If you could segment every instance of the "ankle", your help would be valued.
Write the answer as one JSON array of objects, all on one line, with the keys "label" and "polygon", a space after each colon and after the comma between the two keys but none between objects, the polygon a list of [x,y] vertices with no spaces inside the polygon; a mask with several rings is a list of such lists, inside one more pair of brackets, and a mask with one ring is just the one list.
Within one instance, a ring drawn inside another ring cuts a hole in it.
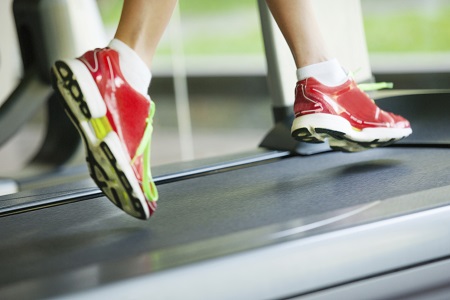
[{"label": "ankle", "polygon": [[114,39],[109,43],[109,48],[113,49],[119,53],[119,61],[121,70],[123,75],[126,80],[135,90],[144,95],[148,95],[148,88],[150,84],[151,78],[151,73],[149,69],[146,64],[135,51],[126,44],[118,39]]},{"label": "ankle", "polygon": [[323,84],[329,86],[336,86],[342,84],[348,80],[348,76],[344,70],[336,59],[329,60],[313,64],[303,67],[297,69],[297,79],[302,80],[307,78],[312,77],[319,81]]}]

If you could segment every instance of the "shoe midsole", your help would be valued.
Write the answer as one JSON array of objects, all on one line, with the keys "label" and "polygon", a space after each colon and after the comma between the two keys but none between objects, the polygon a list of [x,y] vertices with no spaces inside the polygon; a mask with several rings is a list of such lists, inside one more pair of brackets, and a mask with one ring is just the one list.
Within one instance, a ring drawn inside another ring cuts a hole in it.
[{"label": "shoe midsole", "polygon": [[366,128],[359,130],[351,126],[350,122],[344,118],[339,116],[328,114],[316,113],[314,114],[310,114],[297,117],[293,122],[291,132],[293,132],[301,128],[305,128],[314,133],[317,128],[332,130],[344,133],[347,139],[359,142],[370,142],[375,140],[382,141],[387,141],[400,139],[411,134],[411,128]]}]

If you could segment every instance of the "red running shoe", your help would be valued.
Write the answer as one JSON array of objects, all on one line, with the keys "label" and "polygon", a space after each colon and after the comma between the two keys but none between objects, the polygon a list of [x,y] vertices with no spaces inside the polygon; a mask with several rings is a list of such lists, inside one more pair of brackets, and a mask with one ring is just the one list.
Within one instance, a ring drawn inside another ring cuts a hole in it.
[{"label": "red running shoe", "polygon": [[387,145],[399,140],[411,134],[412,130],[408,121],[400,116],[381,110],[369,96],[359,88],[355,82],[350,78],[342,85],[331,87],[326,86],[311,77],[297,82],[295,93],[296,97],[294,106],[295,118],[291,131],[292,136],[299,141],[314,143],[323,143],[327,138],[332,149],[348,152],[354,152]]},{"label": "red running shoe", "polygon": [[58,61],[52,66],[52,75],[54,88],[63,98],[66,112],[78,129],[84,142],[86,151],[86,160],[89,167],[91,176],[98,186],[113,203],[127,213],[139,219],[148,219],[156,209],[157,190],[152,180],[150,169],[150,150],[152,127],[152,123],[155,107],[148,95],[143,95],[131,87],[122,74],[119,63],[119,54],[114,50],[107,48],[87,52],[78,59]]}]

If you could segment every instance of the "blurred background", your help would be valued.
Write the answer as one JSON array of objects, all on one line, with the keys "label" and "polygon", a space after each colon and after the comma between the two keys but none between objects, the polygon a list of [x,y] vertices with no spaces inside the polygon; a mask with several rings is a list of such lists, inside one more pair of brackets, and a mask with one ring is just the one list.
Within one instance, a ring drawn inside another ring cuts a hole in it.
[{"label": "blurred background", "polygon": [[[205,0],[179,1],[182,37],[182,49],[188,77],[189,102],[192,125],[193,153],[195,158],[199,158],[253,149],[272,125],[272,119],[265,76],[266,72],[264,52],[257,5],[257,1],[230,0],[217,2]],[[372,69],[376,77],[386,77],[390,74],[403,73],[450,72],[450,0],[361,0],[365,31]],[[155,77],[150,88],[150,94],[157,105],[158,114],[155,120],[154,157],[155,164],[175,161],[182,158],[178,138],[177,122],[171,77],[172,72],[171,57],[173,51],[169,28],[162,40],[154,62],[153,73]],[[119,17],[122,0],[99,0],[100,11],[106,27],[112,36]],[[407,85],[399,88],[412,88]]]},{"label": "blurred background", "polygon": [[[254,149],[272,126],[272,116],[266,78],[266,66],[258,10],[256,1],[229,0],[225,1],[191,0],[179,2],[179,19],[176,15],[162,40],[154,61],[152,82],[150,88],[150,94],[157,106],[152,153],[153,165],[157,165],[235,153]],[[365,31],[372,69],[376,79],[393,81],[397,88],[405,89],[420,88],[440,88],[449,86],[450,62],[450,0],[361,0]],[[41,138],[38,124],[43,117],[38,117],[10,142],[0,148],[0,159],[3,173],[18,167],[14,158],[27,156],[27,144],[38,143]],[[117,25],[123,0],[97,0],[108,38],[113,36]],[[188,105],[177,112],[174,93],[173,72],[180,60],[187,79],[187,91]],[[85,156],[81,154],[72,163],[81,163]],[[294,68],[286,72],[296,72]]]}]

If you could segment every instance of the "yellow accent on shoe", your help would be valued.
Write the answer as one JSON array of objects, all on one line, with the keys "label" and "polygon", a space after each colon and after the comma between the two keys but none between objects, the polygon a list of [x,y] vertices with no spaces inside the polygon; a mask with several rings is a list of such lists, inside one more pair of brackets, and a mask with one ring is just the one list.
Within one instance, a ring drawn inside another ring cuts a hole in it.
[{"label": "yellow accent on shoe", "polygon": [[153,129],[153,117],[155,113],[155,105],[153,101],[150,104],[150,110],[149,115],[146,121],[147,124],[144,133],[143,137],[136,151],[135,155],[132,159],[131,163],[134,163],[137,157],[143,154],[143,178],[142,187],[145,195],[148,200],[153,202],[158,200],[159,195],[156,187],[153,181],[151,170],[150,162],[151,154],[151,140]]},{"label": "yellow accent on shoe", "polygon": [[105,138],[106,137],[108,133],[112,131],[112,128],[109,121],[105,115],[104,117],[91,119],[90,122],[94,130],[96,137],[101,140]]}]

